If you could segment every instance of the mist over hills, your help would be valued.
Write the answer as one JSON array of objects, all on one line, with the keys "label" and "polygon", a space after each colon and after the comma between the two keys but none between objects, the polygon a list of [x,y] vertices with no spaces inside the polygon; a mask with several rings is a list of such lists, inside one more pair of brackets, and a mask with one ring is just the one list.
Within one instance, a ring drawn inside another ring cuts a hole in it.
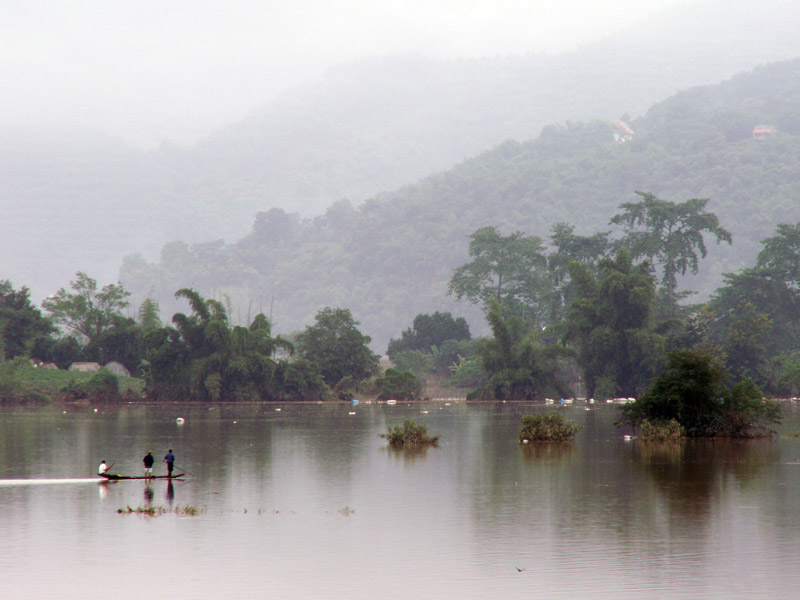
[{"label": "mist over hills", "polygon": [[[170,295],[179,287],[190,286],[232,301],[232,314],[245,318],[269,307],[281,332],[296,330],[311,322],[316,311],[325,306],[349,307],[380,350],[419,313],[445,309],[467,317],[473,327],[483,326],[478,310],[445,295],[452,270],[467,260],[467,236],[480,226],[493,225],[505,232],[520,230],[547,239],[554,224],[567,221],[582,235],[611,230],[608,222],[621,203],[636,200],[635,190],[651,192],[664,199],[682,201],[692,197],[711,198],[708,207],[733,234],[734,247],[711,245],[699,277],[686,283],[706,298],[721,281],[721,274],[752,264],[761,240],[773,234],[776,224],[800,221],[800,60],[765,65],[720,84],[688,90],[652,107],[645,116],[630,122],[636,135],[624,145],[614,142],[614,123],[599,120],[546,127],[538,138],[525,142],[506,142],[451,169],[355,206],[345,200],[335,203],[321,216],[310,220],[278,209],[259,213],[250,233],[234,244],[173,242],[163,248],[160,263],[151,263],[138,256],[128,257],[122,270],[122,282],[142,296],[152,291],[168,307]],[[753,128],[762,122],[775,125],[778,131],[764,140],[754,139]]]},{"label": "mist over hills", "polygon": [[794,30],[800,11],[796,4],[775,0],[754,6],[717,1],[679,6],[616,37],[558,56],[495,57],[478,60],[439,61],[417,57],[387,57],[360,61],[331,69],[323,80],[289,90],[243,121],[221,129],[193,147],[164,146],[155,152],[141,152],[96,130],[5,130],[0,137],[0,201],[3,211],[0,250],[6,258],[0,277],[31,288],[38,299],[65,285],[77,270],[85,270],[101,281],[115,280],[122,257],[136,251],[153,261],[165,242],[182,239],[189,244],[221,239],[238,240],[250,229],[256,212],[277,207],[306,216],[318,214],[338,199],[349,198],[353,204],[434,173],[509,139],[528,140],[552,123],[641,115],[655,102],[692,85],[715,82],[761,63],[800,55],[800,42]]}]

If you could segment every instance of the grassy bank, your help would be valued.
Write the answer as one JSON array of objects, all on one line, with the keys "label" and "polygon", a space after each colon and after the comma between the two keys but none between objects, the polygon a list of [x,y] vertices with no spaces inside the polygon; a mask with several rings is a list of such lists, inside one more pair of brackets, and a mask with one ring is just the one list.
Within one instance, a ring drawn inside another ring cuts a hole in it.
[{"label": "grassy bank", "polygon": [[[96,374],[76,371],[35,368],[26,366],[20,366],[4,373],[7,385],[1,386],[7,390],[4,400],[11,399],[15,396],[20,397],[41,397],[54,399],[61,393],[69,389],[88,385]],[[119,394],[124,395],[129,393],[140,394],[144,388],[144,381],[138,378],[130,377],[117,377]],[[13,390],[13,394],[7,392]]]}]

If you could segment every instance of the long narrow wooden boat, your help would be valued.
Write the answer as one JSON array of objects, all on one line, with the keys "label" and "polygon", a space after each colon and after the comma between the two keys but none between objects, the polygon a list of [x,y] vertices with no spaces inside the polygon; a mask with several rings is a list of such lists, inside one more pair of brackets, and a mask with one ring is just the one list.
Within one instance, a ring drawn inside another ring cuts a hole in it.
[{"label": "long narrow wooden boat", "polygon": [[133,480],[156,479],[177,479],[183,477],[185,473],[181,473],[170,476],[166,475],[155,475],[147,477],[145,476],[128,476],[116,474],[98,474],[98,476],[107,480],[113,481],[122,480]]}]

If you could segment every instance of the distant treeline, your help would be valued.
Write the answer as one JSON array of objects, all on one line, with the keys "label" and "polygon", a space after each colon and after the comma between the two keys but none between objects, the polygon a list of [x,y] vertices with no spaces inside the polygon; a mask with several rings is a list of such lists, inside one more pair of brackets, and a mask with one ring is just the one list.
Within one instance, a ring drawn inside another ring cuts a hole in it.
[{"label": "distant treeline", "polygon": [[[493,335],[473,340],[466,321],[447,312],[417,315],[400,337],[389,342],[387,352],[395,366],[381,373],[378,356],[369,349],[370,337],[361,332],[349,309],[325,307],[316,314],[314,323],[290,338],[273,334],[270,320],[260,312],[244,325],[232,325],[225,301],[205,298],[192,288],[179,289],[176,298],[189,304],[191,313],[175,312],[169,325],[162,324],[157,303],[149,299],[141,304],[136,319],[122,315],[131,293],[117,283],[100,288],[85,272],[43,302],[46,316],[30,302],[27,289],[0,281],[0,317],[4,370],[0,378],[4,395],[15,395],[14,367],[29,359],[57,362],[62,367],[75,360],[119,361],[143,379],[150,399],[255,400],[303,400],[348,399],[360,394],[410,399],[422,398],[425,380],[469,390],[471,398],[534,399],[583,393],[601,398],[646,396],[665,365],[680,371],[690,365],[713,374],[716,388],[743,381],[729,401],[757,408],[762,389],[773,395],[796,395],[800,390],[800,342],[795,334],[800,326],[800,225],[781,224],[763,243],[754,265],[725,275],[725,282],[706,303],[691,304],[692,292],[681,287],[679,277],[698,271],[711,242],[729,243],[733,240],[703,199],[669,202],[647,192],[638,192],[639,201],[622,204],[610,224],[620,228],[616,237],[605,231],[582,237],[567,223],[553,226],[549,244],[518,231],[505,235],[493,227],[480,227],[469,236],[468,261],[452,271],[447,288],[453,297],[472,303],[484,313]],[[718,424],[702,421],[695,432],[748,430],[721,416]],[[628,413],[633,422],[643,415]]]}]

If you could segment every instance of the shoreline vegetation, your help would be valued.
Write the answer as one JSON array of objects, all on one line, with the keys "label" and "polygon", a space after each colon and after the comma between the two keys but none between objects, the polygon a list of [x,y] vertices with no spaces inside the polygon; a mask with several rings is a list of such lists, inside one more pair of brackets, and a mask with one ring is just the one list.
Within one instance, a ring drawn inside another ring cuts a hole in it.
[{"label": "shoreline vegetation", "polygon": [[[143,300],[135,318],[124,315],[131,295],[120,283],[100,287],[85,272],[41,303],[47,315],[31,304],[27,288],[15,289],[8,280],[0,283],[0,399],[26,403],[197,402],[414,402],[440,395],[487,401],[538,401],[553,398],[625,399],[618,425],[642,430],[643,438],[672,439],[683,437],[769,437],[782,417],[780,407],[763,395],[796,397],[800,391],[800,340],[792,334],[800,328],[800,225],[778,225],[775,236],[766,240],[754,266],[731,275],[706,303],[688,304],[692,291],[679,288],[683,276],[697,274],[700,261],[707,256],[706,238],[730,245],[732,236],[706,208],[709,198],[672,202],[637,190],[638,201],[622,203],[606,231],[580,236],[569,223],[554,223],[549,245],[539,237],[518,231],[505,235],[492,225],[479,228],[469,236],[469,261],[454,270],[447,293],[482,308],[491,334],[474,340],[465,319],[443,312],[416,315],[411,326],[389,342],[385,357],[374,352],[349,308],[323,307],[303,331],[275,334],[271,320],[263,312],[234,322],[229,298],[206,298],[193,288],[178,289],[174,297],[189,306],[164,323],[154,300]],[[520,441],[572,439],[578,427],[552,416],[528,416]],[[409,421],[385,435],[393,443],[435,443],[424,427]],[[62,371],[68,366],[94,371],[86,374]]]}]

